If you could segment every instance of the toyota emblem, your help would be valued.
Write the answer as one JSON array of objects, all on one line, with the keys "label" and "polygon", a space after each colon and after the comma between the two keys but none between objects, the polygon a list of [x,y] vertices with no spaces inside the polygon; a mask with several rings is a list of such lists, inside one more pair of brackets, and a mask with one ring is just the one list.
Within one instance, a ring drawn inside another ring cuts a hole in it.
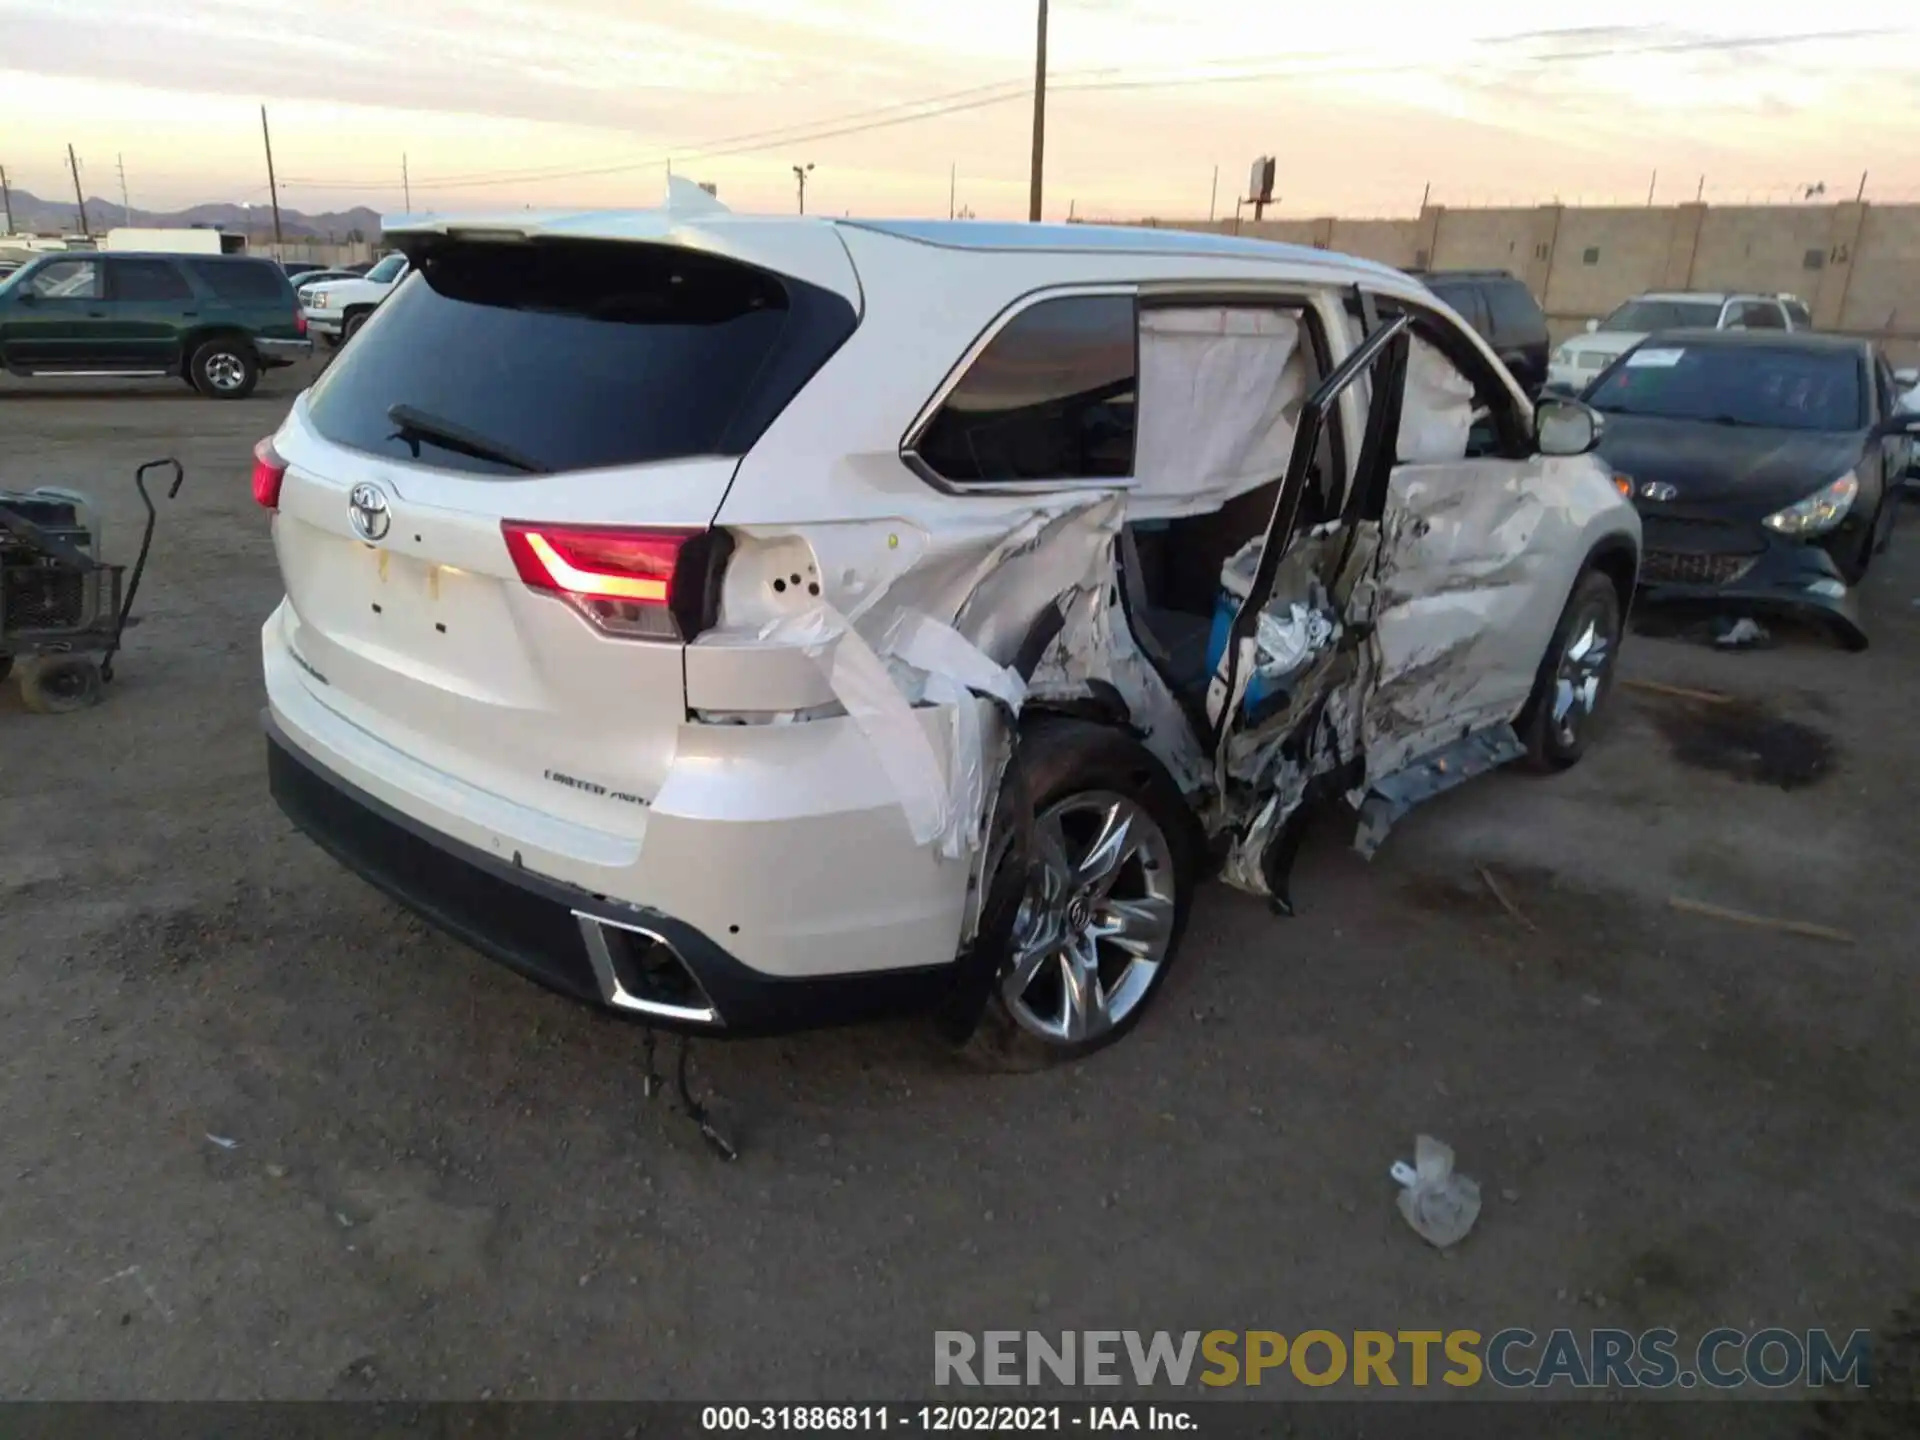
[{"label": "toyota emblem", "polygon": [[1676,498],[1678,491],[1674,485],[1662,482],[1648,482],[1641,487],[1640,493],[1643,498],[1658,502],[1667,502]]},{"label": "toyota emblem", "polygon": [[391,515],[386,495],[377,485],[364,482],[353,485],[348,501],[350,519],[354,532],[365,542],[378,542],[388,533],[391,523]]}]

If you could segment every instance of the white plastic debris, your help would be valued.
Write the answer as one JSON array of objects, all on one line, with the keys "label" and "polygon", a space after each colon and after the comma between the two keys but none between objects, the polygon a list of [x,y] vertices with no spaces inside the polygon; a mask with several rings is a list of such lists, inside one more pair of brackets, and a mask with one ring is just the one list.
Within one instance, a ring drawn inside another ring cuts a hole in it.
[{"label": "white plastic debris", "polygon": [[1264,676],[1274,676],[1289,673],[1333,639],[1336,627],[1328,615],[1295,601],[1284,617],[1269,611],[1260,612],[1256,624],[1256,672]]},{"label": "white plastic debris", "polygon": [[1461,1241],[1473,1227],[1481,1208],[1480,1186],[1473,1180],[1454,1172],[1454,1151],[1443,1142],[1426,1135],[1416,1136],[1414,1164],[1396,1160],[1390,1170],[1391,1177],[1401,1188],[1396,1202],[1403,1216],[1418,1235],[1439,1248],[1445,1249]]},{"label": "white plastic debris", "polygon": [[1752,617],[1741,617],[1718,631],[1714,639],[1715,645],[1722,648],[1738,648],[1766,644],[1771,638],[1766,628]]},{"label": "white plastic debris", "polygon": [[238,1148],[239,1142],[235,1139],[216,1135],[206,1131],[205,1137],[208,1141],[224,1150],[232,1150]]}]

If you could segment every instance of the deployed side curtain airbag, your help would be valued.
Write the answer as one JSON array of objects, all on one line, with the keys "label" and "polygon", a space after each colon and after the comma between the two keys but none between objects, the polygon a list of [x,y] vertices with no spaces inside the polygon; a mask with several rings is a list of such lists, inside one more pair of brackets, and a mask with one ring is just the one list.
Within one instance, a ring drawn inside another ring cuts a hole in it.
[{"label": "deployed side curtain airbag", "polygon": [[1445,463],[1464,459],[1473,419],[1473,391],[1471,382],[1442,352],[1416,335],[1411,344],[1396,455],[1401,464]]},{"label": "deployed side curtain airbag", "polygon": [[1276,309],[1197,307],[1172,309],[1146,308],[1141,315],[1134,513],[1197,513],[1279,478],[1286,467],[1299,410],[1307,385],[1306,357],[1300,352],[1301,326],[1297,316]]}]

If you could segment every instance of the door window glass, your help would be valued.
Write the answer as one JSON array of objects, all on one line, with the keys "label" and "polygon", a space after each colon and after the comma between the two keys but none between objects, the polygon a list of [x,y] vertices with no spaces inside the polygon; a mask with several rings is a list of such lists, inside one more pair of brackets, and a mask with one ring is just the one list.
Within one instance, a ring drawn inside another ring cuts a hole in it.
[{"label": "door window glass", "polygon": [[96,299],[101,295],[99,264],[93,259],[74,259],[50,263],[33,274],[23,287],[37,296],[48,299]]}]

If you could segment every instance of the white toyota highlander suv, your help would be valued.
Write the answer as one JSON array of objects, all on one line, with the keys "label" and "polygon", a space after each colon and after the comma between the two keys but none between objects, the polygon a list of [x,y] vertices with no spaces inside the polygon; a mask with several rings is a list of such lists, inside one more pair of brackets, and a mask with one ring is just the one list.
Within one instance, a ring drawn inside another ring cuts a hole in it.
[{"label": "white toyota highlander suv", "polygon": [[1196,885],[1212,872],[1288,908],[1288,869],[1309,815],[1345,812],[1365,853],[1411,805],[1508,760],[1554,770],[1578,759],[1606,692],[1638,566],[1639,522],[1592,451],[1598,422],[1578,401],[1528,402],[1483,342],[1414,279],[1322,251],[1171,230],[736,217],[684,186],[661,211],[410,219],[387,231],[414,270],[256,453],[254,494],[268,508],[287,595],[263,627],[271,789],[295,824],[351,869],[478,949],[556,989],[667,1028],[751,1035],[924,1006],[991,1058],[1020,1062],[1082,1054],[1126,1032],[1165,980]]}]

